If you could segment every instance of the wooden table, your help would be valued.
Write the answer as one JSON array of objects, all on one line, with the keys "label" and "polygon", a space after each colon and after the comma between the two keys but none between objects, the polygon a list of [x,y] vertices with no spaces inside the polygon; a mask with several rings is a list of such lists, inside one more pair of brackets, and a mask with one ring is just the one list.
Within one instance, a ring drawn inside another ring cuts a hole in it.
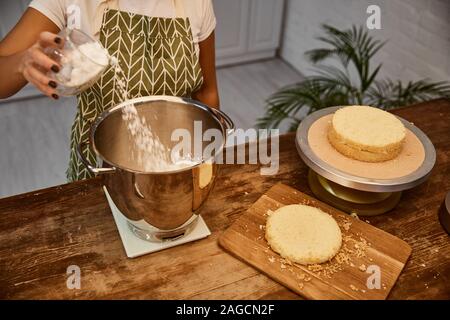
[{"label": "wooden table", "polygon": [[[297,154],[292,133],[280,138],[280,170],[276,176],[261,176],[257,165],[224,165],[202,215],[213,233],[209,238],[135,259],[127,258],[101,187],[103,182],[98,178],[50,188],[0,200],[0,298],[6,299],[27,298],[78,298],[101,299],[117,298],[198,299],[299,299],[300,297],[223,251],[218,245],[217,238],[245,210],[275,183],[280,182],[290,185],[307,194],[311,194],[307,184],[307,168]],[[429,180],[420,186],[405,192],[401,202],[394,211],[382,216],[368,218],[372,224],[405,240],[414,248],[411,258],[390,295],[391,299],[450,299],[450,238],[439,224],[437,212],[450,186],[450,101],[439,100],[397,110],[394,113],[414,123],[425,132],[435,145],[437,152],[437,164]],[[66,285],[67,269],[71,264],[81,267],[81,290],[69,290]]]}]

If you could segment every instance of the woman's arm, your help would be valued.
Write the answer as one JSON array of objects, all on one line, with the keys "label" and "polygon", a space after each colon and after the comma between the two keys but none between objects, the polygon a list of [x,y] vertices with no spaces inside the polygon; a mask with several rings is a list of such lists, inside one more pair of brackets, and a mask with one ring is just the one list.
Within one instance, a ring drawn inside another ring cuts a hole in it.
[{"label": "woman's arm", "polygon": [[44,15],[38,11],[32,8],[28,8],[16,25],[0,43],[0,99],[11,96],[21,89],[28,81],[33,83],[37,88],[45,94],[57,98],[54,91],[56,84],[44,74],[52,68],[55,70],[59,68],[57,63],[44,54],[43,49],[49,46],[56,47],[61,44],[61,39],[54,35],[59,32],[59,28],[49,19]]},{"label": "woman's arm", "polygon": [[203,77],[203,84],[199,90],[193,93],[193,99],[197,100],[211,107],[219,108],[219,97],[217,85],[215,62],[215,36],[213,32],[210,36],[203,41],[199,43],[200,53],[199,59],[202,71]]}]

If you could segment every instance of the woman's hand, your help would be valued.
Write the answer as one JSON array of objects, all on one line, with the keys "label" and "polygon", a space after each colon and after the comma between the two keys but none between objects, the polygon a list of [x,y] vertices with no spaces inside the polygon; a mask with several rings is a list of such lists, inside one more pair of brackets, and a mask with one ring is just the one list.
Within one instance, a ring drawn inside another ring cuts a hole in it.
[{"label": "woman's hand", "polygon": [[31,83],[39,89],[44,94],[55,99],[59,98],[56,93],[57,83],[46,74],[50,71],[57,73],[60,69],[60,65],[48,56],[45,52],[46,49],[54,49],[61,48],[64,40],[53,33],[45,31],[45,32],[40,33],[39,37],[35,44],[23,52],[22,58],[19,66],[19,70],[27,81]]}]

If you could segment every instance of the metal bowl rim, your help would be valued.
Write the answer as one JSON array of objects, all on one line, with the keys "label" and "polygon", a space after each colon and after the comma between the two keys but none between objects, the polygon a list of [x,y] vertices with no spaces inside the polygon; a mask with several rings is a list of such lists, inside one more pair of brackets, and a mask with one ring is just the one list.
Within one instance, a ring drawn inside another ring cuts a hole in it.
[{"label": "metal bowl rim", "polygon": [[[219,154],[222,152],[226,143],[227,131],[223,124],[214,112],[206,105],[198,101],[189,98],[169,96],[159,95],[149,96],[135,98],[127,100],[102,112],[91,125],[90,130],[90,143],[95,154],[102,160],[113,166],[114,168],[137,174],[160,175],[173,174],[191,170],[207,162],[215,163],[215,161],[211,161]],[[221,146],[218,151],[216,151],[215,155],[201,161],[192,166],[169,171],[144,171],[131,169],[113,162],[104,158],[102,154],[98,150],[95,143],[95,133],[99,125],[103,121],[109,116],[121,109],[125,106],[131,104],[141,104],[147,102],[155,102],[157,101],[161,101],[185,104],[194,106],[207,112],[220,126],[222,131],[223,139]]]}]

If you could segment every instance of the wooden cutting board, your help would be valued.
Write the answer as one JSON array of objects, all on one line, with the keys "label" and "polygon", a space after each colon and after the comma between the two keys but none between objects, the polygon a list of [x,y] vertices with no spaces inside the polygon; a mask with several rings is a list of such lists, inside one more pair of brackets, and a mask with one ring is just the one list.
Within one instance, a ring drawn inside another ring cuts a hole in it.
[{"label": "wooden cutting board", "polygon": [[[283,184],[278,184],[273,187],[257,201],[231,226],[221,235],[219,242],[222,247],[234,255],[258,269],[268,276],[306,298],[311,299],[385,299],[394,285],[411,253],[411,247],[404,241],[334,208]],[[304,204],[317,207],[333,216],[341,228],[343,239],[343,244],[337,256],[330,262],[320,265],[306,267],[291,263],[281,258],[278,254],[271,250],[265,238],[265,224],[268,214],[283,206],[292,204]]]}]

